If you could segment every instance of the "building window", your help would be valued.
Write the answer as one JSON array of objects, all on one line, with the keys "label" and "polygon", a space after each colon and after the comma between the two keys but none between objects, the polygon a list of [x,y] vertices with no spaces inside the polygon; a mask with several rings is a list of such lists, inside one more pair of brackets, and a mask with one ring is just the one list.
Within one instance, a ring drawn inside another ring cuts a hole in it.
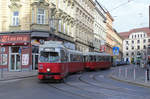
[{"label": "building window", "polygon": [[134,47],[132,45],[132,50],[134,50]]},{"label": "building window", "polygon": [[146,43],[146,40],[144,38],[143,43]]},{"label": "building window", "polygon": [[140,49],[140,46],[137,46],[137,49]]},{"label": "building window", "polygon": [[132,52],[132,55],[134,55],[134,52]]},{"label": "building window", "polygon": [[37,24],[45,24],[45,13],[44,9],[39,8],[38,10],[37,17]]},{"label": "building window", "polygon": [[19,13],[20,12],[17,11],[13,12],[12,23],[13,26],[18,26],[19,24]]},{"label": "building window", "polygon": [[32,9],[32,23],[34,23],[34,9]]},{"label": "building window", "polygon": [[134,41],[132,39],[132,44],[134,44]]},{"label": "building window", "polygon": [[127,51],[126,56],[128,56],[129,55]]},{"label": "building window", "polygon": [[63,28],[64,31],[62,32],[66,33],[66,25],[64,21]]},{"label": "building window", "polygon": [[61,32],[62,28],[62,22],[63,21],[59,20],[59,27],[58,25],[59,29],[59,32]]},{"label": "building window", "polygon": [[136,39],[136,34],[135,37]]},{"label": "building window", "polygon": [[139,35],[138,33],[138,37],[139,39]]},{"label": "building window", "polygon": [[128,44],[128,41],[126,41],[126,44]]},{"label": "building window", "polygon": [[140,40],[137,40],[137,43],[140,43]]},{"label": "building window", "polygon": [[126,50],[128,50],[128,47],[126,47]]},{"label": "building window", "polygon": [[144,44],[143,49],[146,49],[146,46]]},{"label": "building window", "polygon": [[150,42],[150,39],[148,39],[148,42]]}]

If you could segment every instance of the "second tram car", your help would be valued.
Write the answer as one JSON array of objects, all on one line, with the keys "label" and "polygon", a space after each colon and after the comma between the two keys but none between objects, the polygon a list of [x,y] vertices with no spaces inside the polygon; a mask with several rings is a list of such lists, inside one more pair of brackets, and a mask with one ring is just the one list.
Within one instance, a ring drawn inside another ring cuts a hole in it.
[{"label": "second tram car", "polygon": [[101,53],[93,52],[89,52],[84,54],[85,56],[84,55],[85,64],[85,68],[88,69],[92,70],[99,69],[106,69],[111,67],[112,65],[112,56],[106,53]]}]

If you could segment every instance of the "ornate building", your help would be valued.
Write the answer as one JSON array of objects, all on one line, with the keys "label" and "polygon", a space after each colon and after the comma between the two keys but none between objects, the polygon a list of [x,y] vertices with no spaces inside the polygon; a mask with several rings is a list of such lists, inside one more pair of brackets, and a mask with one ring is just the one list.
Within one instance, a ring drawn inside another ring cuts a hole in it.
[{"label": "ornate building", "polygon": [[94,0],[74,0],[75,2],[75,16],[76,22],[75,26],[76,30],[75,28],[76,32],[76,40],[77,50],[79,50],[85,52],[92,51],[94,50],[93,43],[93,37],[94,39],[93,30],[94,17],[93,15],[95,4],[93,1]]},{"label": "ornate building", "polygon": [[123,43],[123,56],[124,60],[132,63],[137,62],[137,61],[142,59],[141,55],[142,56],[146,56],[147,52],[148,45],[150,44],[150,29],[147,27],[143,28],[139,28],[133,29],[129,31],[125,32],[121,32],[119,35],[124,38]]},{"label": "ornate building", "polygon": [[1,33],[0,38],[0,65],[1,65],[5,68],[10,71],[18,71],[22,70],[35,69],[37,68],[38,58],[38,45],[44,41],[51,40],[55,40],[62,41],[66,44],[65,45],[73,49],[75,49],[75,25],[74,27],[75,20],[73,16],[74,16],[74,4],[73,0],[0,0],[0,31]]},{"label": "ornate building", "polygon": [[106,41],[106,11],[105,10],[100,4],[97,0],[95,0],[96,8],[95,6],[94,13],[94,42],[93,40],[94,44],[94,51],[96,51],[100,52],[101,50],[101,46],[104,46]]}]

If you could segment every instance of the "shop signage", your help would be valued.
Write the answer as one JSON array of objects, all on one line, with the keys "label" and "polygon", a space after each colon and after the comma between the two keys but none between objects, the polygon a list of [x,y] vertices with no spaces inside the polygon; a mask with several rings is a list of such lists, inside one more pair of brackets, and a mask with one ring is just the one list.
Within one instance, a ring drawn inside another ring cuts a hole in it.
[{"label": "shop signage", "polygon": [[24,42],[29,41],[28,38],[28,36],[24,35],[1,35],[0,38],[0,42],[18,42],[19,41]]}]

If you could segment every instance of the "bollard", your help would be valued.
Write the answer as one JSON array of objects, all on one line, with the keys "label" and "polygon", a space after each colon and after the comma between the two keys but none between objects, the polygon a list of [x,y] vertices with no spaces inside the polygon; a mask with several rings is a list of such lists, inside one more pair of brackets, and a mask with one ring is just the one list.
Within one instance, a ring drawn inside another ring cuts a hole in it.
[{"label": "bollard", "polygon": [[120,78],[121,74],[121,69],[119,67],[119,75],[118,75]]},{"label": "bollard", "polygon": [[127,72],[128,72],[126,67],[125,70],[125,78],[127,78]]},{"label": "bollard", "polygon": [[134,79],[135,81],[136,76],[135,67],[133,73]]},{"label": "bollard", "polygon": [[3,68],[1,68],[1,77],[0,77],[2,80],[3,76]]},{"label": "bollard", "polygon": [[145,83],[147,83],[147,69],[145,72]]},{"label": "bollard", "polygon": [[149,81],[149,68],[147,68],[147,81]]}]

